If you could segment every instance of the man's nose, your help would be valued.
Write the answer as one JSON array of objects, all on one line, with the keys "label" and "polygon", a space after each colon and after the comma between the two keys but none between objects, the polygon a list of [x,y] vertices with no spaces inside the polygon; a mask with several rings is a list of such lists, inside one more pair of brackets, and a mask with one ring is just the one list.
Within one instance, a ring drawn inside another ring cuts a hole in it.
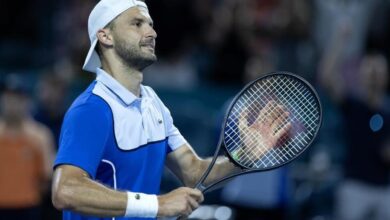
[{"label": "man's nose", "polygon": [[155,39],[157,38],[157,34],[155,30],[152,26],[149,26],[147,29],[146,33],[146,37],[151,37]]}]

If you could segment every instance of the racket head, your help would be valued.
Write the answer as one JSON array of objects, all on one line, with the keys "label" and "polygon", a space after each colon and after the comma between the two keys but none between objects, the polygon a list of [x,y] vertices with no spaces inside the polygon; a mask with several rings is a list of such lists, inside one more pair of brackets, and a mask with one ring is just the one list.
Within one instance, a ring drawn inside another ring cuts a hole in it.
[{"label": "racket head", "polygon": [[[228,108],[222,127],[222,132],[220,142],[224,147],[227,154],[231,161],[248,172],[264,171],[280,167],[292,161],[304,152],[314,141],[322,124],[322,106],[318,95],[312,85],[298,75],[289,72],[279,71],[267,74],[253,81],[244,87],[235,97]],[[261,111],[269,101],[274,101],[283,106],[290,114],[288,118],[291,122],[291,128],[287,136],[282,137],[280,141],[257,161],[252,161],[242,156],[236,154],[238,148],[243,149],[241,138],[238,129],[238,120],[246,105],[250,109],[245,121],[250,125],[255,120]]]}]

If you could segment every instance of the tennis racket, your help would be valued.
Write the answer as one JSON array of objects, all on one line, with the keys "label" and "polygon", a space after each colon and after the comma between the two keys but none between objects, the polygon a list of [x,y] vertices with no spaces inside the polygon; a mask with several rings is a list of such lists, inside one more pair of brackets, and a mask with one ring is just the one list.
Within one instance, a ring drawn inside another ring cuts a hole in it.
[{"label": "tennis racket", "polygon": [[[322,110],[319,98],[313,87],[304,79],[294,74],[287,72],[273,72],[257,79],[245,86],[235,97],[228,108],[223,124],[217,149],[209,166],[195,187],[204,193],[233,177],[247,173],[263,171],[277,168],[290,162],[296,158],[309,147],[315,138],[320,128],[322,120]],[[224,177],[208,185],[204,183],[215,163],[217,158],[222,152],[223,150],[229,159],[237,166],[241,168],[240,172]]]}]

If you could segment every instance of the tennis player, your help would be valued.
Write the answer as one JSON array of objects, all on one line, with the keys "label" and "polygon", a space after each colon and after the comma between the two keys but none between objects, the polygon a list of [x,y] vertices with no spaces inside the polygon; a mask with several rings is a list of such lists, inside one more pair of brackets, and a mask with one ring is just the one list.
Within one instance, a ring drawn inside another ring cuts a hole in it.
[{"label": "tennis player", "polygon": [[[142,70],[156,61],[155,48],[156,33],[145,2],[137,0],[101,0],[92,11],[89,17],[88,28],[91,46],[83,67],[84,70],[96,73],[96,79],[74,102],[66,114],[61,131],[59,151],[54,166],[55,170],[52,187],[53,193],[52,197],[54,206],[63,211],[63,220],[122,219],[152,218],[174,216],[188,216],[204,200],[201,191],[192,188],[210,163],[210,160],[199,158],[174,125],[169,111],[150,87],[142,85]],[[188,187],[182,187],[163,195],[158,195],[164,164]],[[208,178],[210,182],[238,169],[225,158],[221,158]],[[281,108],[276,107],[276,112],[282,113]],[[248,130],[248,126],[242,125]]]}]

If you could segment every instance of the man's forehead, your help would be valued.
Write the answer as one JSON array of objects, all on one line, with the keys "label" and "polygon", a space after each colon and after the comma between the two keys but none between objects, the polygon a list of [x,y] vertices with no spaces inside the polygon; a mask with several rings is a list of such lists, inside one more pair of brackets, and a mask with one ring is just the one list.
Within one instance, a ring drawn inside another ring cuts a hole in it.
[{"label": "man's forehead", "polygon": [[127,10],[122,14],[126,19],[130,19],[138,17],[145,17],[147,19],[152,21],[152,19],[148,11],[149,10],[144,7],[140,6],[137,6],[130,8]]},{"label": "man's forehead", "polygon": [[135,7],[138,8],[139,11],[142,15],[151,20],[151,17],[149,13],[148,9],[147,9],[143,7]]}]

